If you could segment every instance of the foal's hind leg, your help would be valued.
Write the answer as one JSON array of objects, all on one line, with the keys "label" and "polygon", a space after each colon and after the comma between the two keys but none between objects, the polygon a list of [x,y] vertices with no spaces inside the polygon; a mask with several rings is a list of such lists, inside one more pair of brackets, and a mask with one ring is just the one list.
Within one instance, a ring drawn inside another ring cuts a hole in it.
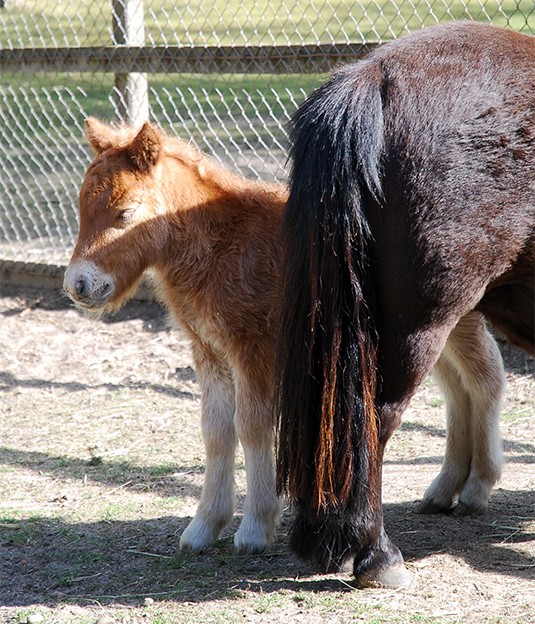
[{"label": "foal's hind leg", "polygon": [[193,350],[199,382],[202,389],[201,424],[206,453],[206,472],[199,506],[195,516],[182,535],[180,545],[183,550],[198,551],[215,542],[226,525],[230,524],[234,511],[234,479],[236,436],[234,421],[235,402],[234,397],[234,384],[230,370],[225,367],[207,351],[195,344]]},{"label": "foal's hind leg", "polygon": [[454,510],[455,515],[465,515],[481,513],[486,510],[491,490],[500,476],[502,457],[499,427],[500,407],[505,378],[501,356],[494,340],[487,330],[482,316],[477,312],[472,312],[461,319],[449,337],[443,352],[435,367],[434,373],[446,396],[447,420],[447,432],[445,458],[441,471],[427,490],[419,511],[426,513],[445,511],[452,507],[457,496],[460,500]]},{"label": "foal's hind leg", "polygon": [[236,370],[236,430],[244,452],[247,481],[247,492],[242,521],[234,539],[235,546],[241,551],[250,554],[263,552],[272,540],[280,512],[280,506],[275,487],[275,473],[273,451],[273,419],[270,390],[271,384],[262,383]]}]

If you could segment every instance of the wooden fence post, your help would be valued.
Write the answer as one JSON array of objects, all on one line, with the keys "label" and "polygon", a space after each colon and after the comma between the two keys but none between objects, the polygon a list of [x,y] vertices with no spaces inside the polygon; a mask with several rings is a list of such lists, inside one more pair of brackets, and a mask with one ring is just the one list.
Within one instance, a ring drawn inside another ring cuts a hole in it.
[{"label": "wooden fence post", "polygon": [[[139,125],[149,119],[148,81],[146,73],[115,73],[116,112],[119,120],[135,125]],[[113,30],[113,36],[114,44],[133,47],[142,47],[145,43],[144,12],[143,0],[112,0]]]}]

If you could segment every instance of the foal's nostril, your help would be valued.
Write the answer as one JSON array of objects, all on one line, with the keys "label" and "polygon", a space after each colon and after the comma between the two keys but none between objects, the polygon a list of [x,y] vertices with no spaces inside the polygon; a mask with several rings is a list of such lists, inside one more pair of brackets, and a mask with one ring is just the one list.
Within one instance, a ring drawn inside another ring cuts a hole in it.
[{"label": "foal's nostril", "polygon": [[82,298],[88,295],[88,287],[86,282],[83,278],[79,278],[76,282],[75,287],[75,292],[77,296],[77,297]]}]

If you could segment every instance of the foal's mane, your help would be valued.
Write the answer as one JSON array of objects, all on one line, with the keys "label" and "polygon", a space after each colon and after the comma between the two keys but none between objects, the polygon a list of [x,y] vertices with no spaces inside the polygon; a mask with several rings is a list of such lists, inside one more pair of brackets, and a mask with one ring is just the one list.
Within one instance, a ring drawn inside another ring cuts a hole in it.
[{"label": "foal's mane", "polygon": [[204,183],[218,187],[224,192],[230,194],[247,202],[253,198],[260,203],[271,203],[274,199],[287,201],[287,188],[284,184],[250,180],[240,175],[231,172],[213,158],[196,148],[192,143],[178,137],[171,137],[158,130],[158,135],[161,139],[163,154],[176,159],[195,172]]}]

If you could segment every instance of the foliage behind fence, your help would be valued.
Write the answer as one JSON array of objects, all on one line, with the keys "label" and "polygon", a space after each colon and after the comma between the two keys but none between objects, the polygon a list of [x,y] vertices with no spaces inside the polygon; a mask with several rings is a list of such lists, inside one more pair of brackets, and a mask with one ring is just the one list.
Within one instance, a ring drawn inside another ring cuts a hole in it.
[{"label": "foliage behind fence", "polygon": [[285,179],[285,126],[294,109],[336,63],[352,61],[376,45],[428,25],[455,19],[474,19],[530,33],[535,30],[535,3],[531,0],[255,0],[29,0],[0,0],[0,261],[3,266],[64,266],[73,248],[77,230],[77,196],[82,176],[92,157],[83,134],[83,120],[91,114],[108,121],[141,121],[145,116],[170,132],[193,141],[197,146],[246,176],[273,179]]}]

